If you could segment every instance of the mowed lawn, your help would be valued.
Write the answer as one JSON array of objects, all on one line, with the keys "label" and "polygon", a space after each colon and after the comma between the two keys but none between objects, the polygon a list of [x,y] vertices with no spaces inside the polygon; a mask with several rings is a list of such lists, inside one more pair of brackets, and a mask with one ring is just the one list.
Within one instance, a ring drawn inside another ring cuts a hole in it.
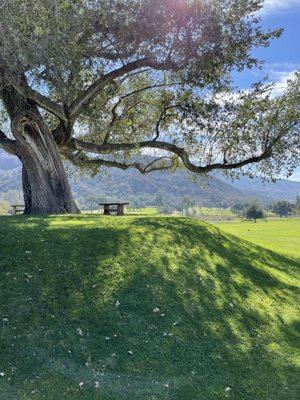
[{"label": "mowed lawn", "polygon": [[300,218],[283,218],[281,219],[271,219],[264,221],[259,221],[255,223],[252,221],[243,221],[221,222],[215,223],[216,226],[229,233],[236,235],[241,238],[259,245],[263,247],[300,260]]},{"label": "mowed lawn", "polygon": [[194,219],[153,216],[107,217],[87,214],[76,216],[30,217],[1,217],[0,223],[0,399],[7,400],[220,400],[299,400],[299,264],[296,260],[241,239],[211,225]]}]

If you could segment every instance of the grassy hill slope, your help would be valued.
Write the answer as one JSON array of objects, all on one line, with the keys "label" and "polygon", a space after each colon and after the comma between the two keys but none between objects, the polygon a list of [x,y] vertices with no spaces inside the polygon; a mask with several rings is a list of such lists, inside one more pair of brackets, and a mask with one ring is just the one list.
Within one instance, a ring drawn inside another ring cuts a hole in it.
[{"label": "grassy hill slope", "polygon": [[90,215],[54,217],[4,217],[0,219],[0,315],[1,319],[0,348],[0,400],[56,399],[115,400],[123,399],[216,400],[229,398],[237,400],[297,399],[297,321],[296,296],[299,285],[296,261],[237,238],[203,222],[183,218],[126,216],[121,218]]}]

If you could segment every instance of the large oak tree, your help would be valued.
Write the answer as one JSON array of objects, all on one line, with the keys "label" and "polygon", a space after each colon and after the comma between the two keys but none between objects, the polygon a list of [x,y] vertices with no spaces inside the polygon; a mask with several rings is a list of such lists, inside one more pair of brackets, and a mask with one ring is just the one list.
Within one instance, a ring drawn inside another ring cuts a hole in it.
[{"label": "large oak tree", "polygon": [[234,72],[257,66],[258,62],[252,55],[253,47],[268,46],[270,39],[280,36],[281,30],[263,32],[257,12],[263,3],[259,0],[2,0],[0,7],[0,96],[6,116],[10,122],[10,130],[4,122],[0,134],[0,147],[19,158],[22,162],[25,213],[67,213],[78,212],[72,195],[63,164],[64,160],[95,173],[102,167],[135,168],[142,173],[184,167],[193,172],[201,174],[216,170],[254,173],[273,178],[283,172],[290,174],[299,161],[299,76],[295,75],[282,95],[276,98],[272,94],[272,87],[258,84],[248,91],[239,92],[232,89],[230,75]]}]

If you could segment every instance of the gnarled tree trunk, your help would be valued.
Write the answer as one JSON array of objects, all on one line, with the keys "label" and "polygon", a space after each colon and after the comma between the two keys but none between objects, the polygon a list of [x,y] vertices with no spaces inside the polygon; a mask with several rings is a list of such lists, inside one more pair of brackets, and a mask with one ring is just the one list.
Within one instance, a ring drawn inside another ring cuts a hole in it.
[{"label": "gnarled tree trunk", "polygon": [[55,142],[50,131],[38,113],[27,112],[19,117],[15,118],[13,122],[13,131],[18,141],[18,149],[19,157],[22,162],[22,171],[23,189],[25,204],[25,214],[50,214],[75,213],[79,211],[74,201],[66,174]]},{"label": "gnarled tree trunk", "polygon": [[22,173],[23,189],[25,205],[25,214],[51,214],[78,213],[79,210],[75,203],[64,167],[56,144],[51,132],[41,116],[37,107],[19,95],[15,90],[10,87],[2,92],[2,98],[10,116],[12,132],[17,142],[17,155],[22,163]]}]

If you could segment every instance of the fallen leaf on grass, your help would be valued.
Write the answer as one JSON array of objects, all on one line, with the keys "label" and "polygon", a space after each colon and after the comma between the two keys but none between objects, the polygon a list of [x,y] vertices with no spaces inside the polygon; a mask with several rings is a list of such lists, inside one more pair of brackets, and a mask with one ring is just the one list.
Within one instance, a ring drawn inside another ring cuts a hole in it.
[{"label": "fallen leaf on grass", "polygon": [[84,333],[80,327],[78,328],[77,329],[77,334],[80,336],[84,336]]}]

